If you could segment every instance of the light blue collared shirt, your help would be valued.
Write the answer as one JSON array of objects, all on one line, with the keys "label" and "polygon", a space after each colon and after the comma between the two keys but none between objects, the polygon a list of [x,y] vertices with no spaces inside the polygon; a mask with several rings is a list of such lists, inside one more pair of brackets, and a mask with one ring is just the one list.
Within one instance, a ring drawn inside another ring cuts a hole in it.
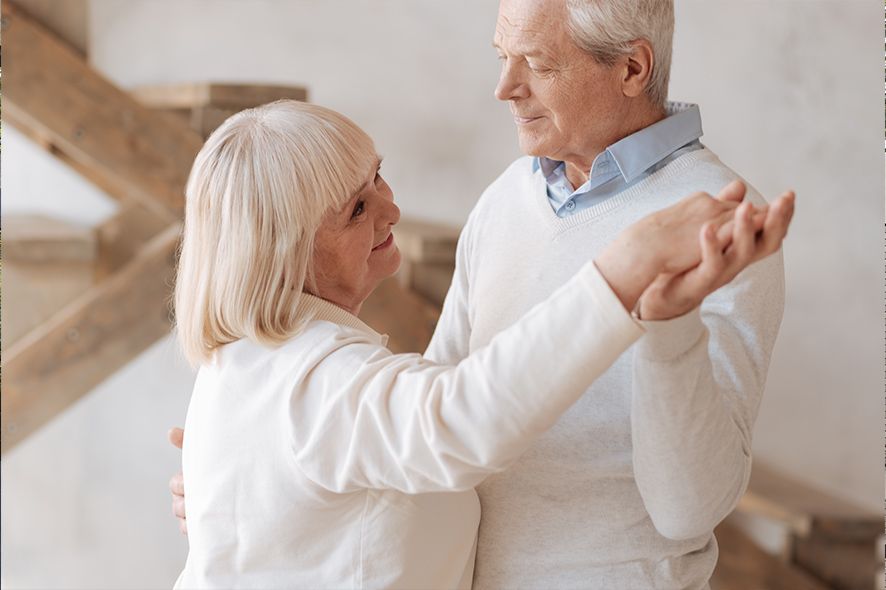
[{"label": "light blue collared shirt", "polygon": [[668,117],[634,133],[610,146],[594,159],[588,181],[575,191],[565,174],[565,163],[544,157],[534,159],[533,172],[541,169],[546,179],[548,198],[558,217],[566,217],[587,209],[617,194],[639,182],[682,155],[702,148],[699,138],[703,134],[699,108],[696,104],[668,102],[665,106]]}]

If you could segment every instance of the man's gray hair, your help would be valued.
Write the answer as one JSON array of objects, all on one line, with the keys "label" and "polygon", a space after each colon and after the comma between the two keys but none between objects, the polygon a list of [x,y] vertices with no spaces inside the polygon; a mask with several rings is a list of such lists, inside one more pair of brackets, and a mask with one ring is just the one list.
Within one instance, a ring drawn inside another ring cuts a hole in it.
[{"label": "man's gray hair", "polygon": [[654,65],[646,93],[654,105],[663,106],[667,98],[674,29],[674,0],[567,0],[569,19],[568,26],[573,42],[604,66],[611,67],[620,58],[632,52],[631,42],[643,39],[651,44],[654,54]]}]

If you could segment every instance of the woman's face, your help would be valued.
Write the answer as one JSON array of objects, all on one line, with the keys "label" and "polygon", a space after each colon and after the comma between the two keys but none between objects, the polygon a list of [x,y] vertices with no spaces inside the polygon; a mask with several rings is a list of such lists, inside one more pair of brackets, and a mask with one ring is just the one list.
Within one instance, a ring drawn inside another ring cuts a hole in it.
[{"label": "woman's face", "polygon": [[393,193],[379,173],[381,158],[367,173],[366,182],[351,200],[341,210],[332,212],[325,220],[315,236],[313,265],[314,275],[307,285],[307,291],[357,315],[361,305],[381,280],[394,274],[400,266],[402,256],[394,240],[391,228],[399,221],[400,211],[393,201]]}]

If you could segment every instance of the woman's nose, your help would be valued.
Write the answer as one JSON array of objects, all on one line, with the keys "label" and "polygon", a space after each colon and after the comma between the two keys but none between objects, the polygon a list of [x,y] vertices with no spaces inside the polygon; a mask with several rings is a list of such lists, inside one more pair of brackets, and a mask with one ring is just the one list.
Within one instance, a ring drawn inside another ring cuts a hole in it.
[{"label": "woman's nose", "polygon": [[392,201],[388,201],[386,205],[386,209],[385,213],[386,215],[387,221],[386,225],[394,225],[399,222],[401,214],[399,207]]},{"label": "woman's nose", "polygon": [[382,229],[390,225],[395,225],[399,221],[401,213],[399,207],[394,203],[393,194],[389,187],[385,186],[385,190],[379,192],[379,212],[375,219],[375,229]]}]

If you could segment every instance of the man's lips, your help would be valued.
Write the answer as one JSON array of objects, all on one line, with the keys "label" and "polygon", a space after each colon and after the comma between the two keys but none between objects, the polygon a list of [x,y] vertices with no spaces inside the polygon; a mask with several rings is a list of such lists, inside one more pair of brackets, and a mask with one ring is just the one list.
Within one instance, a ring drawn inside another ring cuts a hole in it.
[{"label": "man's lips", "polygon": [[523,117],[515,114],[514,117],[516,124],[528,124],[541,118],[542,117]]},{"label": "man's lips", "polygon": [[389,246],[393,243],[393,233],[390,233],[387,239],[376,247],[372,248],[372,251],[383,249]]}]

